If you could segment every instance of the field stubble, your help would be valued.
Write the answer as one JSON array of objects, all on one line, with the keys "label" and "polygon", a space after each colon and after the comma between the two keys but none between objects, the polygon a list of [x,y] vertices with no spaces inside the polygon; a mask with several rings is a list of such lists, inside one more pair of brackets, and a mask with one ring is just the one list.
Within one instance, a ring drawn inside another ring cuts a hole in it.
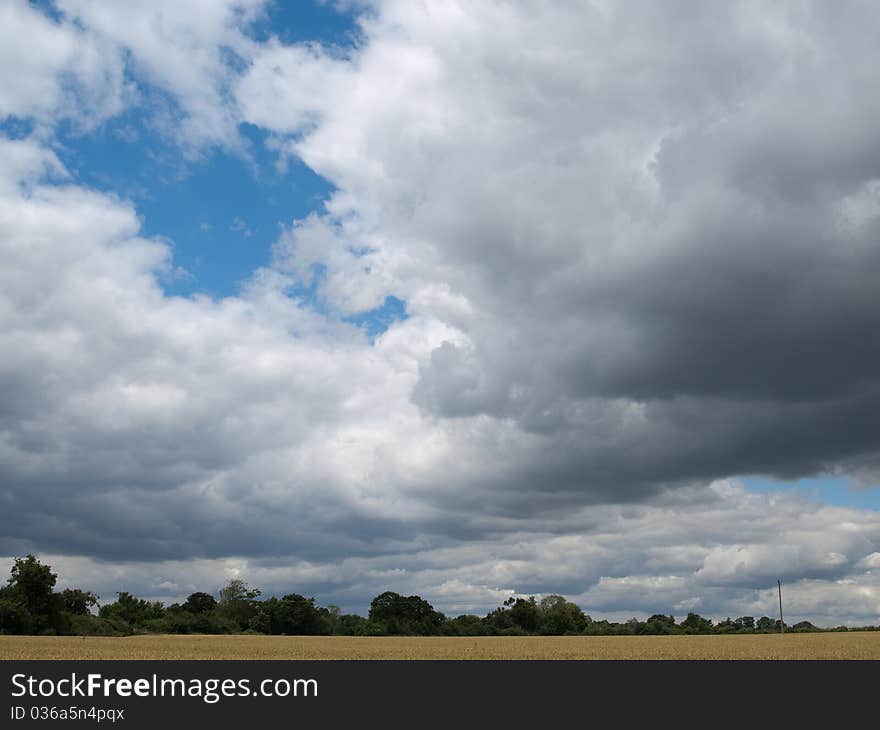
[{"label": "field stubble", "polygon": [[628,660],[688,660],[692,659],[729,660],[777,659],[788,660],[837,660],[880,659],[880,632],[831,633],[770,635],[494,637],[372,637],[152,635],[124,637],[48,637],[0,636],[0,659],[159,660],[193,659],[252,660],[303,659],[312,660]]}]

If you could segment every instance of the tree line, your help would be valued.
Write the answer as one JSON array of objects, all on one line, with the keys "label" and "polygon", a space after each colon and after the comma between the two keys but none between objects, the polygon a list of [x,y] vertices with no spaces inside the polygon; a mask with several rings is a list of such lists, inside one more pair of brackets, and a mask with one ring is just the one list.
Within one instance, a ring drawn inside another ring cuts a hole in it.
[{"label": "tree line", "polygon": [[[537,598],[512,597],[486,615],[445,616],[419,595],[406,596],[387,590],[371,600],[368,616],[342,613],[338,607],[317,605],[314,598],[294,593],[268,599],[241,579],[231,579],[215,596],[205,592],[193,592],[184,602],[169,605],[139,598],[127,592],[119,592],[114,602],[101,604],[94,593],[78,589],[55,590],[57,575],[32,554],[22,558],[15,558],[7,585],[0,589],[0,634],[77,635],[129,635],[135,633],[198,634],[345,635],[349,636],[424,635],[454,636],[523,635],[625,635],[762,633],[780,631],[779,619],[747,616],[716,622],[692,612],[677,622],[672,615],[655,614],[643,622],[635,618],[619,623],[593,619],[579,607],[558,594]],[[821,629],[804,620],[792,626],[785,625],[785,631],[855,630],[842,626],[835,629]],[[863,630],[876,630],[880,627],[863,627]]]}]

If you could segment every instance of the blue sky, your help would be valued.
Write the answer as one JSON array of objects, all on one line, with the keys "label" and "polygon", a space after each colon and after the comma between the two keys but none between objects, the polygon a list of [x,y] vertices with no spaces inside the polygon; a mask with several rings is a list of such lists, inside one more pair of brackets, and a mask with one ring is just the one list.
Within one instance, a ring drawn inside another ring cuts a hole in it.
[{"label": "blue sky", "polygon": [[274,155],[265,148],[265,136],[248,125],[241,125],[240,132],[249,143],[246,157],[216,149],[207,151],[203,159],[180,162],[162,138],[147,127],[143,115],[133,112],[122,120],[114,120],[85,135],[64,134],[58,154],[78,178],[99,189],[113,191],[133,201],[143,220],[143,234],[168,238],[173,245],[175,265],[183,268],[191,276],[163,282],[170,294],[206,293],[216,297],[237,294],[240,283],[258,267],[269,264],[270,248],[284,226],[314,211],[319,211],[332,186],[295,159],[290,161],[283,172],[277,170]]},{"label": "blue sky", "polygon": [[[191,160],[182,158],[173,142],[157,132],[149,120],[149,97],[140,105],[83,134],[67,122],[59,125],[54,150],[78,181],[131,200],[143,221],[143,234],[167,238],[173,246],[175,266],[184,268],[188,275],[162,281],[169,294],[199,293],[219,297],[237,294],[240,283],[257,268],[269,264],[270,249],[282,227],[321,209],[333,186],[295,158],[287,158],[280,166],[277,153],[267,145],[270,134],[245,122],[238,127],[246,149],[241,153],[210,147]],[[319,1],[297,3],[272,3],[252,31],[254,38],[264,40],[271,35],[287,43],[309,41],[343,47],[352,43],[355,28],[351,14]],[[6,121],[6,128],[21,133],[30,127],[26,122]]]},{"label": "blue sky", "polygon": [[751,491],[763,493],[783,492],[797,495],[807,499],[832,505],[852,507],[863,509],[880,510],[880,489],[858,485],[851,479],[844,477],[824,477],[808,478],[787,482],[757,477],[748,477],[741,480],[745,487]]},{"label": "blue sky", "polygon": [[257,24],[254,30],[254,37],[259,40],[264,40],[271,35],[276,37],[286,44],[301,42],[318,42],[343,47],[352,45],[355,41],[355,22],[354,3],[337,2],[336,0],[305,0],[301,2],[285,2],[277,0],[269,5],[264,19]]},{"label": "blue sky", "polygon": [[[245,148],[241,152],[209,147],[194,159],[182,159],[172,143],[156,131],[143,104],[84,133],[68,123],[59,124],[54,151],[78,181],[132,201],[143,221],[143,235],[163,237],[173,246],[174,273],[160,280],[168,295],[206,294],[216,298],[237,295],[243,282],[257,269],[270,264],[271,248],[283,228],[313,212],[320,213],[334,186],[294,157],[286,157],[281,165],[268,133],[246,122],[238,126]],[[355,44],[357,30],[351,10],[318,0],[300,3],[271,3],[251,30],[253,39],[264,41],[273,37],[286,44],[308,42],[346,50]],[[387,329],[390,324],[407,316],[404,301],[389,295],[381,307],[344,318],[362,328],[371,339]],[[298,288],[292,293],[308,305],[323,311],[314,286]],[[31,126],[21,120],[6,120],[3,127],[15,136],[24,136]]]}]

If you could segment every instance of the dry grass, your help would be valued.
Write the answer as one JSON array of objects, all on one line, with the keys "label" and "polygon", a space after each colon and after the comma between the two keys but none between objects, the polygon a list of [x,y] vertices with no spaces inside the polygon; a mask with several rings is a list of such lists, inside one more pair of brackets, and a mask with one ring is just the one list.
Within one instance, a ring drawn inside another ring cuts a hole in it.
[{"label": "dry grass", "polygon": [[535,659],[565,660],[578,659],[706,659],[715,660],[774,659],[880,659],[880,633],[847,633],[719,636],[503,637],[454,638],[450,637],[339,637],[158,635],[123,637],[30,637],[0,636],[0,659],[160,660],[189,659],[369,659],[399,659],[412,660],[435,659],[505,659],[512,660]]}]

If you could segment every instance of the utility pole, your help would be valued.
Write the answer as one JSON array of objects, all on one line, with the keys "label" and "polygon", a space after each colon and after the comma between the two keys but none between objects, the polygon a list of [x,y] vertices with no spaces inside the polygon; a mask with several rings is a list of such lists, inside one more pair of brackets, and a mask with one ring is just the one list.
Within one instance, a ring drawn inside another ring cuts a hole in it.
[{"label": "utility pole", "polygon": [[782,634],[784,634],[784,627],[783,612],[782,601],[781,586],[781,582],[782,581],[778,580],[779,605],[780,617],[780,629]]}]

